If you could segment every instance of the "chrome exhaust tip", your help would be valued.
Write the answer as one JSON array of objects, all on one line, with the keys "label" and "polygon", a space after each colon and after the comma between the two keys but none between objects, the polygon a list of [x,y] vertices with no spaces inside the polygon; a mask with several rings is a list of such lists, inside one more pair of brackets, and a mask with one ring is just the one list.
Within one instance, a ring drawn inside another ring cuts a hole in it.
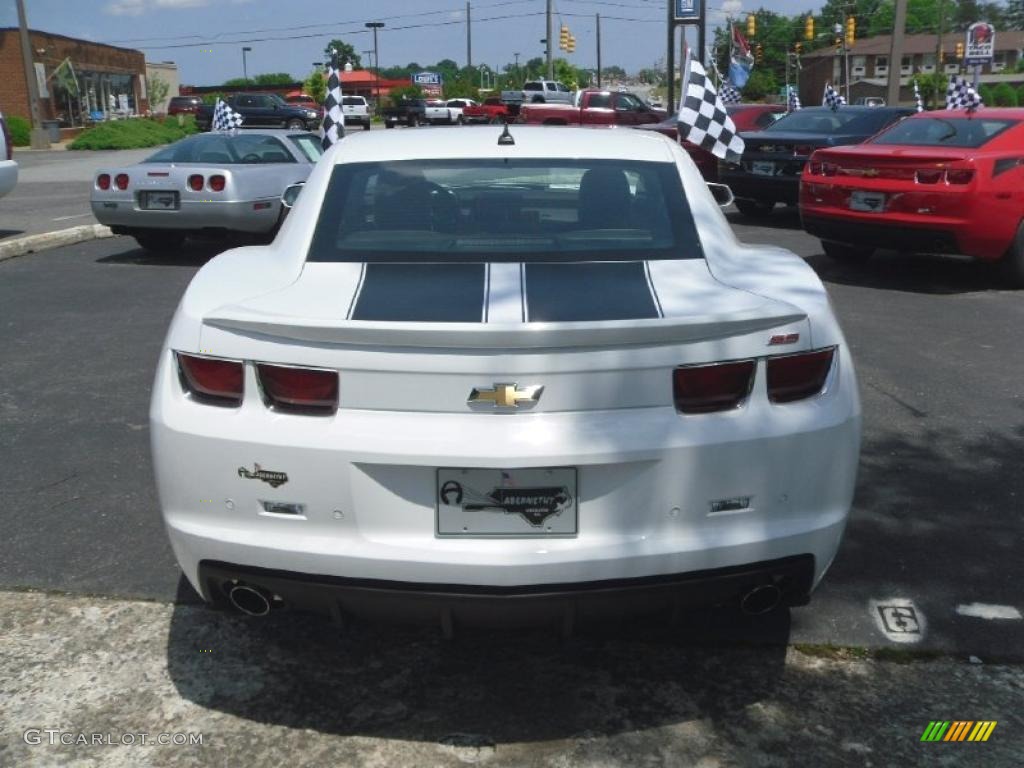
[{"label": "chrome exhaust tip", "polygon": [[740,609],[745,616],[757,616],[766,614],[777,608],[781,602],[782,592],[775,584],[764,584],[753,588],[740,599]]},{"label": "chrome exhaust tip", "polygon": [[270,613],[271,605],[267,594],[260,589],[243,584],[235,584],[228,593],[228,597],[233,607],[246,615],[257,617],[264,617]]}]

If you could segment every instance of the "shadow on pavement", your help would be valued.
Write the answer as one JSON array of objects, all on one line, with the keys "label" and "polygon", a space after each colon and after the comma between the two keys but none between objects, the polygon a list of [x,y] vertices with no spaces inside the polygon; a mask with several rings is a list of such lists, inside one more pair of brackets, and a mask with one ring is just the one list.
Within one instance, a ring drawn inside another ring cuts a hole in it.
[{"label": "shadow on pavement", "polygon": [[11,237],[23,234],[25,230],[14,230],[0,229],[0,240]]},{"label": "shadow on pavement", "polygon": [[966,258],[934,255],[911,255],[883,251],[861,262],[841,262],[821,254],[805,259],[825,282],[861,287],[926,294],[945,295],[995,290],[1007,290],[1008,286],[997,265]]},{"label": "shadow on pavement", "polygon": [[190,267],[202,266],[211,259],[235,245],[222,241],[187,240],[180,251],[163,253],[146,250],[138,246],[132,238],[123,238],[126,250],[95,260],[100,264]]},{"label": "shadow on pavement", "polygon": [[753,217],[747,216],[734,209],[727,210],[725,214],[730,224],[734,226],[739,225],[755,227],[798,230],[802,229],[798,208],[793,206],[776,205],[772,213],[762,217]]},{"label": "shadow on pavement", "polygon": [[[469,739],[468,746],[561,739],[583,734],[608,735],[734,713],[770,694],[783,671],[790,621],[788,610],[755,621],[724,610],[687,614],[674,629],[665,621],[586,628],[569,640],[561,640],[553,629],[514,631],[462,630],[449,642],[435,629],[356,624],[345,632],[321,618],[283,612],[257,621],[203,607],[177,605],[172,618],[167,649],[169,673],[181,696],[197,704],[250,720],[341,735],[359,735],[431,742]],[[738,655],[756,658],[758,673],[752,682],[737,685],[732,662]],[[752,637],[765,646],[736,648],[736,640]]]}]

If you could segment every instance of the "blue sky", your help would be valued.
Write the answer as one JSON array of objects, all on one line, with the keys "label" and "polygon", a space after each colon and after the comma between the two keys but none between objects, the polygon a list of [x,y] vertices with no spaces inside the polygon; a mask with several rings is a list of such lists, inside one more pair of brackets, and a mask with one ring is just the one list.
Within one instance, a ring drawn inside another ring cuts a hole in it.
[{"label": "blue sky", "polygon": [[[379,34],[381,66],[418,62],[425,65],[446,57],[465,63],[465,0],[145,0],[25,0],[30,26],[37,29],[140,49],[153,61],[176,61],[183,84],[209,85],[242,75],[241,45],[254,48],[248,55],[249,73],[285,71],[302,78],[311,71],[328,40],[339,36],[361,51],[372,49],[372,36],[362,23],[379,18],[388,26]],[[631,71],[651,65],[664,54],[666,0],[556,0],[555,35],[560,21],[569,25],[578,43],[572,62],[583,67],[595,67],[594,13],[602,14],[602,58],[604,65],[617,64]],[[521,52],[521,61],[542,54],[545,0],[472,0],[474,64],[500,66],[512,61],[514,52]],[[709,0],[711,23],[722,23],[723,7],[735,14],[763,4],[746,0]],[[789,14],[808,7],[801,0],[773,0],[762,5]],[[0,13],[1,26],[17,25],[14,3],[7,1]]]}]

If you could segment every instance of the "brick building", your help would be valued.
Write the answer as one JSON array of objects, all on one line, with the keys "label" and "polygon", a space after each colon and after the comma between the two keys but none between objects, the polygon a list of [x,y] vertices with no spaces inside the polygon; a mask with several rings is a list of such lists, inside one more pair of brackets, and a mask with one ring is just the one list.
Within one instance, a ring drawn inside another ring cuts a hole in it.
[{"label": "brick building", "polygon": [[[57,120],[62,127],[82,126],[87,119],[100,119],[113,115],[144,114],[148,109],[146,94],[146,62],[143,52],[33,30],[29,32],[32,49],[32,58],[39,90],[42,120]],[[22,58],[18,28],[0,28],[0,110],[6,115],[18,115],[30,120],[29,97]]]}]

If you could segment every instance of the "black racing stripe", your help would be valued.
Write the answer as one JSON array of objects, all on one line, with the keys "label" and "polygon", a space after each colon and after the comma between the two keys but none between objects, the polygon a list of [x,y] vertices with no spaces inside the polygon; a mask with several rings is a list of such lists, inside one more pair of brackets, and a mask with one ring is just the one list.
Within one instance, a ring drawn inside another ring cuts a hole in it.
[{"label": "black racing stripe", "polygon": [[422,264],[392,263],[371,263],[366,265],[362,288],[351,316],[353,320],[376,321],[443,322],[481,322],[485,297],[485,264],[442,263]]},{"label": "black racing stripe", "polygon": [[647,279],[643,261],[623,262],[531,263],[526,266],[525,277],[529,322],[567,322],[655,318],[659,316]]}]

